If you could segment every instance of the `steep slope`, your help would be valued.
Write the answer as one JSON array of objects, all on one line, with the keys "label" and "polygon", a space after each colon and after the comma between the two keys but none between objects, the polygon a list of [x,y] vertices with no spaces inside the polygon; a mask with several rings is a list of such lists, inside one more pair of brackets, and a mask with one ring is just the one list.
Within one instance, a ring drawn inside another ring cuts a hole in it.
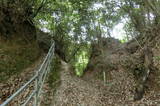
[{"label": "steep slope", "polygon": [[10,77],[13,75],[23,72],[21,71],[26,68],[39,58],[41,54],[41,52],[36,42],[27,43],[21,38],[17,38],[12,40],[7,41],[1,40],[0,41],[0,82],[4,82],[5,81]]},{"label": "steep slope", "polygon": [[[38,69],[42,62],[44,56],[41,56],[39,59],[27,67],[26,69],[22,70],[22,72],[12,76],[7,80],[5,82],[1,83],[0,84],[0,104],[15,92],[23,85],[32,78],[35,73],[36,69]],[[27,96],[28,96],[33,89],[33,88],[32,84],[27,90],[26,88],[26,92],[23,93],[13,100],[11,104],[13,105],[11,106],[17,106],[17,102],[18,104],[21,103],[26,97]]]},{"label": "steep slope", "polygon": [[[125,106],[123,105],[132,106],[137,106],[141,105],[152,106],[156,106],[160,105],[160,93],[157,89],[153,83],[155,83],[150,81],[149,80],[149,85],[146,92],[145,93],[142,99],[138,101],[134,101],[134,91],[136,86],[136,82],[134,77],[132,73],[127,71],[120,67],[118,67],[118,70],[111,70],[107,73],[106,78],[106,83],[104,86],[104,81],[102,80],[103,76],[103,74],[102,72],[98,73],[92,72],[86,73],[85,77],[83,77],[84,80],[93,84],[97,84],[98,82],[99,90],[100,88],[102,93],[105,97],[104,102],[107,104],[105,105],[98,105],[101,106]],[[152,79],[153,81],[153,78]],[[151,86],[152,85],[154,86]]]},{"label": "steep slope", "polygon": [[144,45],[140,44],[136,40],[132,40],[128,42],[123,44],[119,43],[116,43],[117,40],[113,38],[103,38],[100,44],[95,43],[92,44],[92,48],[93,48],[91,56],[90,61],[86,70],[86,77],[88,76],[90,72],[92,72],[98,75],[99,74],[105,71],[108,75],[111,70],[122,70],[120,69],[127,70],[129,74],[130,73],[133,74],[136,85],[133,89],[134,93],[134,101],[139,100],[143,98],[143,94],[151,87],[155,89],[160,89],[160,85],[159,84],[160,80],[159,75],[160,77],[159,64],[159,47],[158,49],[159,42],[156,40],[160,38],[158,36],[155,40],[153,38],[151,42],[146,41],[142,43],[146,43]]}]

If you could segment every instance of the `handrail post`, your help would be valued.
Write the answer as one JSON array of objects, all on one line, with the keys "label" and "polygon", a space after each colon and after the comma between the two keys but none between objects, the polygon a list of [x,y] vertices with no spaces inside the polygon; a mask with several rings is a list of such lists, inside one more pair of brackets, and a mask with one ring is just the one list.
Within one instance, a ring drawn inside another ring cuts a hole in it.
[{"label": "handrail post", "polygon": [[35,93],[36,91],[34,98],[34,106],[38,106],[38,93],[39,83],[38,85],[39,81],[39,72],[37,70],[36,75],[37,73],[37,77],[35,81]]}]

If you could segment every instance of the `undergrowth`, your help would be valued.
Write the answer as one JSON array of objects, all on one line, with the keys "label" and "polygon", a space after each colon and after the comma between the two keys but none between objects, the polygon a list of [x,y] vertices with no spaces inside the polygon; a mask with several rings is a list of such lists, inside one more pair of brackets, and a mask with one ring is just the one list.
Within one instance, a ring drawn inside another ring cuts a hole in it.
[{"label": "undergrowth", "polygon": [[51,66],[51,70],[49,74],[48,82],[50,87],[54,89],[55,88],[57,87],[60,82],[60,72],[61,68],[60,70],[61,66],[60,59],[57,57],[55,57],[52,62]]},{"label": "undergrowth", "polygon": [[44,106],[51,106],[52,102],[54,98],[53,97],[55,96],[53,96],[55,93],[57,87],[59,86],[60,82],[60,67],[61,63],[60,65],[60,59],[59,58],[55,56],[52,61],[51,65],[51,69],[49,73],[46,82],[47,80],[47,84],[48,88],[45,92],[46,92],[44,95],[44,97],[42,101],[43,101],[41,105]]},{"label": "undergrowth", "polygon": [[22,40],[20,39],[16,39],[18,40],[6,41],[0,40],[0,82],[1,82],[5,81],[13,75],[21,73],[22,71],[30,65],[36,60],[37,60],[40,55],[40,51],[36,43],[34,42],[26,43]]}]

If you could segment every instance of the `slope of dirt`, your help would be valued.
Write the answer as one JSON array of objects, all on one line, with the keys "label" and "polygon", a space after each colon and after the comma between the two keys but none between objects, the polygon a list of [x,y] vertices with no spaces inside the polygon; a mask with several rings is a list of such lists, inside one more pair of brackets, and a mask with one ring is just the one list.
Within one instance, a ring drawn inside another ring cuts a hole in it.
[{"label": "slope of dirt", "polygon": [[103,81],[98,78],[94,77],[96,76],[94,72],[86,74],[86,76],[84,78],[85,80],[90,82],[94,84],[97,83],[98,83],[97,86],[99,86],[103,95],[107,95],[106,96],[105,102],[110,103],[105,105],[109,106],[107,105],[116,106],[125,106],[123,105],[130,106],[139,106],[143,105],[148,106],[159,106],[160,104],[160,92],[156,90],[155,89],[153,86],[149,86],[147,92],[145,92],[144,97],[139,101],[135,101],[133,100],[134,96],[134,91],[136,84],[136,82],[132,73],[127,73],[129,72],[120,68],[118,69],[120,70],[113,70],[108,73],[109,74],[105,86],[104,85]]},{"label": "slope of dirt", "polygon": [[[18,74],[15,75],[10,78],[5,82],[4,83],[0,83],[0,104],[4,101],[16,91],[28,81],[29,81],[31,77],[35,74],[35,70],[38,69],[39,66],[42,62],[44,56],[41,56],[38,60],[27,68],[22,71],[22,73]],[[16,98],[15,97],[15,102],[14,100],[11,104],[11,106],[17,106],[17,104],[21,103],[24,98],[26,98],[30,93],[33,89],[33,85],[31,85],[27,90],[26,88],[26,92],[23,93]]]},{"label": "slope of dirt", "polygon": [[110,77],[107,81],[105,85],[104,85],[103,81],[102,81],[95,77],[93,77],[94,72],[88,74],[88,76],[86,75],[87,76],[82,79],[72,75],[68,64],[67,64],[63,62],[62,61],[63,71],[61,71],[61,84],[55,93],[53,102],[51,106],[159,106],[160,104],[160,92],[155,92],[154,89],[150,88],[149,89],[147,93],[145,93],[144,97],[142,100],[138,101],[133,101],[133,90],[135,83],[133,76],[133,75],[124,70],[123,69],[110,71]]},{"label": "slope of dirt", "polygon": [[5,39],[1,40],[1,35],[0,37],[0,83],[2,83],[4,82],[14,75],[17,74],[21,73],[22,71],[28,67],[40,57],[41,53],[41,48],[40,50],[36,42],[28,43],[27,43],[21,38],[14,39],[6,41],[4,40]]},{"label": "slope of dirt", "polygon": [[[157,45],[152,46],[147,44],[140,47],[137,42],[134,41],[136,40],[132,40],[126,43],[122,44],[117,44],[113,42],[113,41],[117,40],[113,38],[107,38],[100,44],[93,44],[90,61],[89,61],[85,74],[88,73],[86,77],[90,76],[89,72],[90,73],[95,73],[96,75],[89,79],[93,79],[104,71],[109,75],[111,70],[122,70],[122,69],[129,73],[132,72],[133,78],[136,83],[137,84],[131,85],[133,86],[134,96],[134,100],[140,100],[143,98],[144,92],[148,92],[149,89],[155,89],[156,92],[160,90],[160,83],[159,59],[159,43],[154,43]],[[103,77],[101,74],[100,78],[102,79]],[[111,77],[113,77],[112,76],[108,76]]]}]

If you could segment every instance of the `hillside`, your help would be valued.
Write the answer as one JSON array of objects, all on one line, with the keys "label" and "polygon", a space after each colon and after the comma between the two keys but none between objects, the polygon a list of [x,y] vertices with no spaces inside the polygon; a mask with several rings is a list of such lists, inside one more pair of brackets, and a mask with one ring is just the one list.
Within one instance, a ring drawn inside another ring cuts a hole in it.
[{"label": "hillside", "polygon": [[132,74],[125,70],[119,68],[118,70],[110,70],[109,77],[107,75],[107,80],[105,84],[104,84],[103,80],[99,79],[100,73],[97,73],[98,76],[96,77],[94,72],[89,72],[91,73],[87,74],[85,78],[79,78],[73,75],[72,70],[68,64],[64,62],[62,62],[62,69],[60,79],[61,83],[59,87],[57,89],[54,95],[51,106],[70,106],[75,105],[94,106],[122,106],[126,105],[131,106],[137,106],[141,105],[152,106],[158,106],[160,103],[159,98],[160,100],[159,92],[158,94],[159,90],[155,92],[155,87],[150,87],[148,91],[145,93],[144,98],[139,101],[133,101],[134,95],[133,87],[135,86],[135,82],[134,77]]},{"label": "hillside", "polygon": [[[39,70],[31,82],[36,82],[33,88],[33,85],[29,86],[29,89],[24,90],[24,94],[20,95],[20,99],[16,99],[16,104],[13,100],[9,105],[21,105],[27,95],[33,91],[28,100],[31,105],[34,101],[37,106],[40,103],[45,106],[51,105],[56,106],[70,106],[74,105],[95,106],[111,106],[115,105],[140,106],[138,105],[156,106],[160,105],[160,39],[160,0],[76,0],[0,0],[0,91],[0,102],[2,103],[26,82],[31,78],[37,67],[41,66]],[[42,81],[43,77],[47,80]],[[35,99],[31,97],[35,95]]]}]

